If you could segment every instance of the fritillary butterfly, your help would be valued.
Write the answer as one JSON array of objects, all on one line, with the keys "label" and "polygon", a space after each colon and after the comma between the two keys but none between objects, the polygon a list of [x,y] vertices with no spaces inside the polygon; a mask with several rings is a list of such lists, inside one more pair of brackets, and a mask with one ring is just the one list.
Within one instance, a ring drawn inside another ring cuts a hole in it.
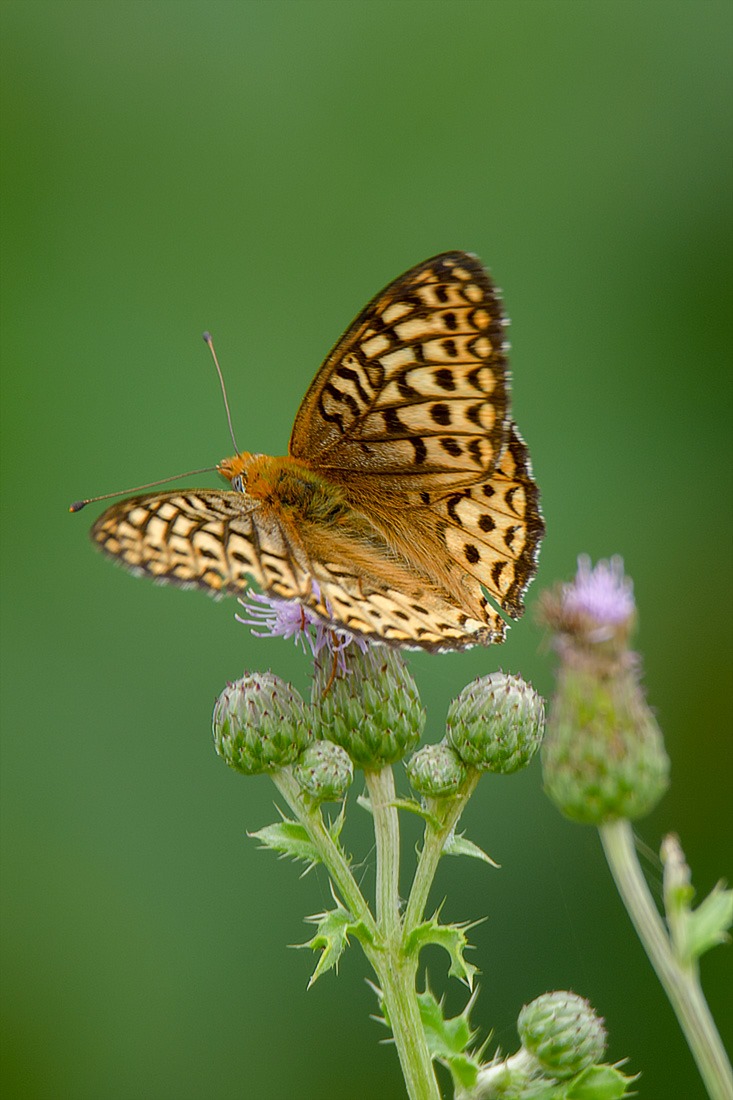
[{"label": "fritillary butterfly", "polygon": [[476,257],[456,250],[424,261],[387,286],[359,314],[322,364],[297,413],[287,456],[277,458],[244,452],[222,461],[217,468],[230,482],[231,490],[182,490],[133,496],[107,508],[91,529],[98,548],[136,574],[185,587],[201,587],[213,595],[240,594],[254,581],[266,594],[305,605],[327,624],[380,643],[437,651],[503,641],[506,625],[493,603],[514,619],[523,612],[523,596],[534,573],[544,527],[528,452],[512,420],[501,305],[490,278]]}]

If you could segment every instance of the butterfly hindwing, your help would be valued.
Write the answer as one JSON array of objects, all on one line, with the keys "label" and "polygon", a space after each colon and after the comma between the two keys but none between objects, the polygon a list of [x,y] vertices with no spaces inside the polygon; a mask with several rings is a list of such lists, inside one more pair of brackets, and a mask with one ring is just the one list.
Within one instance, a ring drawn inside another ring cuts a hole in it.
[{"label": "butterfly hindwing", "polygon": [[438,518],[436,527],[450,559],[482,586],[502,609],[513,618],[518,618],[524,611],[523,596],[536,571],[540,544],[545,528],[539,507],[539,493],[533,480],[528,450],[516,428],[512,423],[508,443],[498,467],[489,478],[446,496],[439,497],[429,506]]}]

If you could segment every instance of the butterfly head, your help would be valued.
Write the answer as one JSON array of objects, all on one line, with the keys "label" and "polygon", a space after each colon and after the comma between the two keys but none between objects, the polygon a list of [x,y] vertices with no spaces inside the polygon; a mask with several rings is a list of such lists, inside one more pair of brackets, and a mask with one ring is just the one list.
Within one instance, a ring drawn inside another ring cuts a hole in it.
[{"label": "butterfly head", "polygon": [[293,465],[293,460],[288,458],[274,458],[266,455],[242,452],[223,460],[217,466],[217,471],[229,481],[233,490],[257,499],[269,500],[278,495],[278,486],[282,478],[283,469]]},{"label": "butterfly head", "polygon": [[247,452],[242,452],[224,459],[216,467],[217,471],[231,483],[232,489],[241,492],[246,490],[248,479],[248,471],[253,459],[257,457]]}]

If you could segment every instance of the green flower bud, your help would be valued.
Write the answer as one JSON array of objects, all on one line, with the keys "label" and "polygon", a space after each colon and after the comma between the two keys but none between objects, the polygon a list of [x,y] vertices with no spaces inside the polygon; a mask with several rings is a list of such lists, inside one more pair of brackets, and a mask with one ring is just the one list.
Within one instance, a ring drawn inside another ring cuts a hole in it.
[{"label": "green flower bud", "polygon": [[561,1079],[575,1076],[587,1068],[600,1062],[605,1052],[606,1035],[602,1019],[597,1016],[587,1000],[571,992],[559,991],[542,995],[522,1008],[517,1023],[517,1029],[524,1049],[531,1053],[546,1074]]},{"label": "green flower bud", "polygon": [[321,740],[314,742],[306,748],[294,768],[295,777],[302,790],[317,804],[327,801],[338,801],[343,798],[353,779],[353,766],[350,758],[344,749],[330,741]]},{"label": "green flower bud", "polygon": [[475,680],[465,688],[450,705],[447,722],[448,740],[465,764],[479,770],[509,774],[527,766],[540,745],[544,729],[544,701],[522,678],[497,672]]},{"label": "green flower bud", "polygon": [[581,823],[599,825],[621,818],[634,819],[648,813],[658,802],[668,785],[669,764],[661,732],[638,683],[634,662],[615,660],[612,666],[602,667],[597,659],[582,652],[565,649],[565,665],[559,671],[557,692],[550,711],[547,736],[543,750],[543,773],[546,793],[564,815]]},{"label": "green flower bud", "polygon": [[357,643],[352,642],[338,653],[338,665],[334,676],[334,655],[326,649],[321,650],[314,665],[313,701],[321,723],[322,735],[344,748],[356,765],[366,770],[377,770],[400,759],[416,745],[424,728],[425,716],[415,684],[402,657],[396,652],[381,646],[367,646],[364,652]]},{"label": "green flower bud", "polygon": [[616,557],[591,567],[590,559],[581,556],[574,582],[557,587],[542,598],[541,617],[554,633],[554,642],[561,661],[556,694],[551,709],[543,755],[544,784],[549,796],[566,816],[582,823],[601,825],[621,818],[634,819],[651,811],[668,786],[669,763],[660,730],[639,686],[639,659],[627,646],[637,616],[631,583],[624,573],[622,560]]},{"label": "green flower bud", "polygon": [[301,697],[293,687],[271,673],[251,673],[228,685],[221,694],[215,706],[213,716],[213,735],[217,753],[234,769],[244,774],[251,775],[275,771],[294,762],[300,755],[311,737],[305,706]]},{"label": "green flower bud", "polygon": [[405,767],[411,787],[419,794],[427,797],[438,798],[453,796],[466,780],[466,770],[455,750],[444,740],[438,744],[426,745],[415,753]]}]

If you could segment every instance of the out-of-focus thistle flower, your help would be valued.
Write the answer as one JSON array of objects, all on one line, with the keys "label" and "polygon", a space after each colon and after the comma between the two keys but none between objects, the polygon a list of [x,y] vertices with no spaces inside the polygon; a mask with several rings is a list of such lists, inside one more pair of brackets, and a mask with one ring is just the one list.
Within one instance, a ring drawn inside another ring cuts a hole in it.
[{"label": "out-of-focus thistle flower", "polygon": [[606,1036],[603,1020],[596,1015],[588,1001],[572,992],[558,991],[541,995],[521,1010],[517,1023],[517,1029],[524,1049],[532,1055],[545,1073],[559,1079],[573,1077],[588,1067],[601,1061],[606,1048]]},{"label": "out-of-focus thistle flower", "polygon": [[636,621],[636,610],[631,579],[625,576],[622,557],[614,556],[609,561],[601,560],[594,568],[588,555],[579,555],[576,577],[572,583],[559,585],[543,594],[540,601],[540,616],[554,632],[558,649],[566,642],[576,647],[585,646],[596,653],[623,651]]},{"label": "out-of-focus thistle flower", "polygon": [[484,771],[510,774],[526,766],[539,748],[544,732],[544,701],[521,677],[497,672],[477,679],[465,687],[450,705],[447,720],[447,740],[465,765]]},{"label": "out-of-focus thistle flower", "polygon": [[[315,659],[312,701],[318,715],[322,735],[345,749],[355,764],[365,770],[377,770],[400,759],[417,745],[425,723],[425,712],[421,704],[416,685],[403,659],[398,653],[383,646],[367,645],[361,646],[353,642],[342,647],[335,656],[323,649]],[[334,669],[334,659],[341,661]]]},{"label": "out-of-focus thistle flower", "polygon": [[294,767],[295,777],[300,787],[316,805],[326,801],[340,801],[344,796],[353,779],[353,766],[350,758],[344,749],[330,741],[323,740],[314,742],[306,748]]},{"label": "out-of-focus thistle flower", "polygon": [[560,663],[556,694],[551,707],[543,753],[544,782],[548,795],[567,817],[596,826],[620,818],[634,819],[651,811],[668,785],[669,763],[658,726],[639,685],[639,657],[628,648],[628,641],[637,617],[631,581],[624,574],[622,561],[618,556],[591,567],[590,558],[580,557],[575,582],[558,586],[541,597],[540,618],[553,632]]},{"label": "out-of-focus thistle flower", "polygon": [[251,673],[228,685],[217,700],[213,715],[213,735],[217,753],[235,770],[248,775],[272,772],[292,763],[299,757],[311,737],[305,706],[301,697],[293,687],[271,673]]},{"label": "out-of-focus thistle flower", "polygon": [[457,753],[447,741],[436,744],[425,745],[415,753],[406,765],[407,775],[411,786],[418,794],[432,798],[443,798],[452,796],[461,788],[466,778],[466,769]]}]

